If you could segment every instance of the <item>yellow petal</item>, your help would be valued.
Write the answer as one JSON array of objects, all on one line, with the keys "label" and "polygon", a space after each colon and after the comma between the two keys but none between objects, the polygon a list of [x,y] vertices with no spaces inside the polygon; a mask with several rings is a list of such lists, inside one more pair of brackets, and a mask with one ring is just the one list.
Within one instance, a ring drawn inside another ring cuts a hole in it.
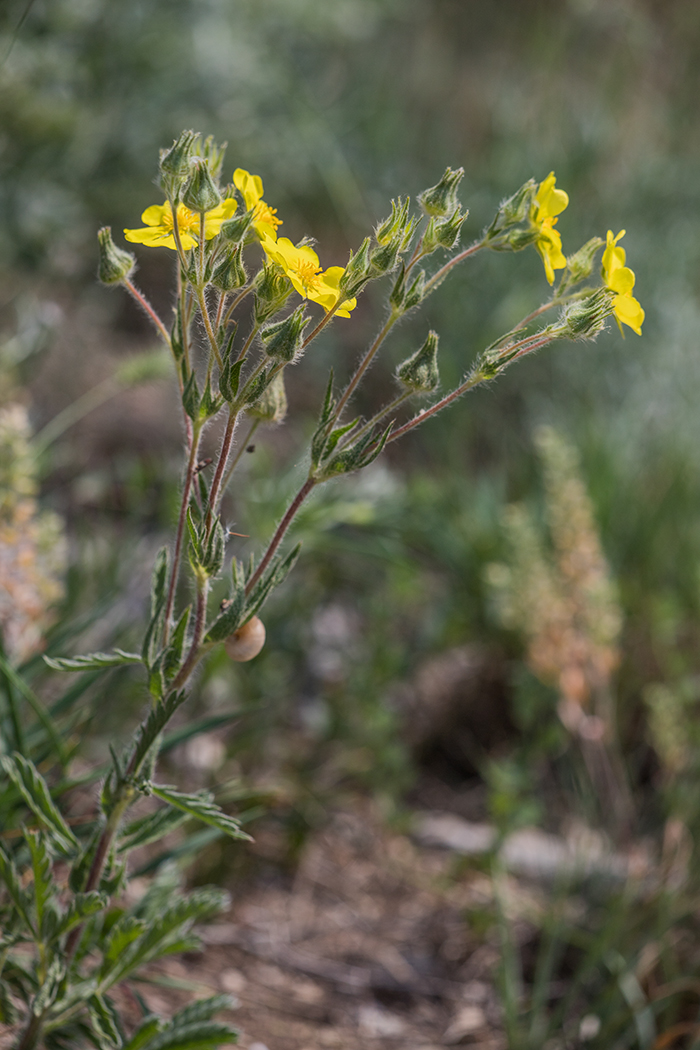
[{"label": "yellow petal", "polygon": [[617,242],[625,235],[625,230],[620,231],[617,236],[613,237],[612,230],[607,230],[607,244],[602,257],[601,263],[604,276],[607,282],[612,274],[618,269],[625,265],[626,257],[625,249],[617,246]]},{"label": "yellow petal", "polygon": [[149,226],[157,226],[162,224],[164,215],[167,215],[171,226],[172,224],[171,220],[172,214],[170,203],[166,201],[163,205],[154,205],[147,208],[143,213],[141,217],[144,223]]},{"label": "yellow petal", "polygon": [[630,268],[623,266],[614,270],[607,281],[608,287],[622,295],[629,295],[635,283],[635,274]]},{"label": "yellow petal", "polygon": [[[166,247],[175,250],[177,246],[171,233],[162,227],[145,227],[147,228],[132,230],[124,230],[125,239],[133,243],[140,243],[149,246]],[[182,238],[184,247],[189,248],[195,244],[194,240],[186,235]],[[185,246],[185,240],[190,242]]]},{"label": "yellow petal", "polygon": [[615,316],[622,322],[630,327],[637,334],[641,336],[641,327],[645,317],[645,313],[639,302],[630,295],[618,295],[615,300],[614,309]]},{"label": "yellow petal", "polygon": [[539,221],[559,215],[568,206],[569,198],[565,191],[555,188],[556,179],[552,171],[548,176],[539,186],[536,198],[536,202],[538,206],[535,221]]},{"label": "yellow petal", "polygon": [[254,207],[263,195],[263,186],[261,178],[256,175],[252,175],[246,170],[238,167],[234,172],[233,179],[234,185],[243,195],[247,210],[249,210]]}]

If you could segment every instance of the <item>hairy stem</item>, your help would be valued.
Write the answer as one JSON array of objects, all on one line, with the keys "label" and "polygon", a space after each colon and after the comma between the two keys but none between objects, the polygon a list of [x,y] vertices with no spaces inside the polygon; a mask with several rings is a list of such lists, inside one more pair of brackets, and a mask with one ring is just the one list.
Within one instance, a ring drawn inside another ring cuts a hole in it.
[{"label": "hairy stem", "polygon": [[124,278],[123,283],[125,287],[136,301],[147,314],[150,318],[167,345],[171,347],[170,335],[161,319],[143,294],[140,292],[129,278]]},{"label": "hairy stem", "polygon": [[[391,433],[387,443],[391,442],[401,437],[440,411],[468,391],[483,382],[494,377],[478,371],[470,376],[458,387],[429,408],[421,411],[418,415]],[[544,346],[553,341],[554,337],[548,336],[536,341],[524,340],[524,347],[510,360],[515,360],[521,356]]]},{"label": "hairy stem", "polygon": [[191,644],[186,659],[177,675],[169,687],[171,692],[175,692],[184,686],[196,666],[200,655],[199,651],[203,640],[206,623],[208,588],[208,579],[197,579],[197,593],[195,619]]},{"label": "hairy stem", "polygon": [[207,531],[211,528],[212,518],[216,511],[222,479],[228,460],[237,419],[238,413],[229,408],[229,415],[222,441],[218,462],[210,490],[206,522]]},{"label": "hairy stem", "polygon": [[424,296],[441,282],[447,274],[457,265],[465,259],[471,256],[484,247],[484,243],[480,241],[473,244],[450,259],[426,282],[424,290]]},{"label": "hairy stem", "polygon": [[334,413],[333,420],[338,419],[371,362],[399,315],[396,311],[392,310],[387,320],[368,350],[345,389],[339,400]]},{"label": "hairy stem", "polygon": [[225,492],[231,477],[242,455],[261,422],[260,418],[255,418],[248,432],[240,443],[238,450],[231,462],[221,483],[221,492]]},{"label": "hairy stem", "polygon": [[262,559],[246,586],[246,594],[250,593],[257,582],[265,571],[286,533],[301,505],[317,483],[315,479],[309,477],[299,491],[290,505],[283,518],[276,530]]},{"label": "hairy stem", "polygon": [[170,625],[181,558],[187,510],[196,468],[199,448],[200,428],[198,427],[193,429],[190,441],[190,447],[177,526],[176,537],[166,603],[163,644],[167,645],[170,629]]}]

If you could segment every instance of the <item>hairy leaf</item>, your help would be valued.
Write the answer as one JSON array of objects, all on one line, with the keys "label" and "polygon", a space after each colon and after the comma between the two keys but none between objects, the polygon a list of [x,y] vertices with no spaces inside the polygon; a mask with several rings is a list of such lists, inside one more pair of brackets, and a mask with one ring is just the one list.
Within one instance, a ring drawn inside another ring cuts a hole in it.
[{"label": "hairy leaf", "polygon": [[78,846],[77,840],[63,819],[51,797],[48,786],[34,765],[20,754],[14,753],[12,758],[4,757],[0,760],[5,771],[19,790],[28,806],[49,831],[59,849],[65,853],[72,853]]},{"label": "hairy leaf", "polygon": [[103,669],[129,664],[135,664],[142,663],[142,658],[139,654],[126,652],[118,648],[110,653],[99,652],[68,658],[52,658],[45,656],[43,658],[46,664],[54,670],[70,672]]},{"label": "hairy leaf", "polygon": [[222,811],[213,801],[212,795],[208,791],[195,794],[186,794],[178,792],[174,787],[166,786],[152,785],[151,790],[155,795],[175,808],[194,818],[219,829],[235,839],[251,839],[248,835],[240,829],[239,822]]},{"label": "hairy leaf", "polygon": [[182,824],[187,818],[186,813],[166,807],[128,824],[122,831],[122,839],[118,847],[118,852],[123,853],[159,840]]}]

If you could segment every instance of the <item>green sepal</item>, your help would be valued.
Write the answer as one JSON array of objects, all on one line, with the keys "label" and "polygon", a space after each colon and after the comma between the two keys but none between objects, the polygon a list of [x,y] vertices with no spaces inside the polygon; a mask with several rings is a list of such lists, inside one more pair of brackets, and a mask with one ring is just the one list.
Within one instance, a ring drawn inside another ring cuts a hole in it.
[{"label": "green sepal", "polygon": [[186,413],[193,421],[198,419],[200,406],[200,396],[195,372],[191,371],[185,383],[182,394],[182,401],[183,407]]},{"label": "green sepal", "polygon": [[231,598],[222,603],[222,610],[220,614],[210,627],[205,637],[205,642],[219,642],[230,636],[241,625],[246,599],[244,582],[234,588],[234,592]]}]

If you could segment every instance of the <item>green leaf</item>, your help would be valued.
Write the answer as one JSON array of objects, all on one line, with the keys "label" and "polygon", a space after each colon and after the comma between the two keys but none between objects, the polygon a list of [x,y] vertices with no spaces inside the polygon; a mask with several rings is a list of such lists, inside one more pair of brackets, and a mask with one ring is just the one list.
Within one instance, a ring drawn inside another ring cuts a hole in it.
[{"label": "green leaf", "polygon": [[57,658],[43,657],[45,663],[54,670],[70,672],[103,669],[129,664],[137,664],[142,663],[142,658],[139,654],[126,652],[120,649],[116,649],[110,653],[104,653],[100,652],[77,656],[72,658]]},{"label": "green leaf", "polygon": [[235,839],[246,839],[250,840],[250,836],[241,830],[238,821],[223,812],[213,801],[213,797],[208,791],[190,795],[178,792],[174,787],[168,786],[151,785],[152,793],[175,808],[204,823],[217,828]]},{"label": "green leaf", "polygon": [[194,371],[192,371],[184,387],[182,395],[182,403],[186,413],[192,420],[196,420],[199,412],[200,396]]},{"label": "green leaf", "polygon": [[65,964],[57,957],[52,962],[48,968],[45,979],[39,991],[32,1004],[32,1013],[38,1017],[54,1002],[58,995],[65,975]]},{"label": "green leaf", "polygon": [[166,591],[168,583],[169,556],[167,547],[162,547],[156,557],[152,578],[151,591],[151,615],[142,646],[142,659],[149,668],[156,659],[160,646],[160,641],[164,625],[164,612],[166,601]]},{"label": "green leaf", "polygon": [[96,993],[88,1000],[87,1006],[92,1028],[100,1047],[122,1047],[122,1040],[117,1025],[117,1019],[114,1007],[110,1000]]},{"label": "green leaf", "polygon": [[164,700],[157,703],[150,712],[147,720],[139,728],[135,747],[135,751],[130,764],[135,774],[139,772],[145,759],[158,736],[173,714],[186,698],[186,693],[182,691],[178,693],[172,693]]},{"label": "green leaf", "polygon": [[132,1035],[130,1040],[125,1044],[123,1050],[143,1050],[153,1037],[159,1033],[163,1028],[165,1023],[157,1015],[147,1015],[142,1021]]},{"label": "green leaf", "polygon": [[57,846],[65,853],[72,853],[78,846],[77,840],[63,819],[51,797],[47,784],[33,764],[18,753],[14,753],[12,758],[4,757],[0,760],[5,771],[19,790],[26,803],[51,834]]},{"label": "green leaf", "polygon": [[53,935],[53,939],[62,936],[87,919],[105,909],[109,906],[109,897],[103,893],[96,891],[92,891],[85,893],[75,893],[71,900],[67,909],[61,918]]},{"label": "green leaf", "polygon": [[4,885],[20,917],[29,931],[33,931],[33,925],[30,917],[28,896],[22,887],[13,861],[5,853],[0,846],[0,880]]},{"label": "green leaf", "polygon": [[221,641],[232,634],[240,625],[246,601],[245,587],[242,582],[236,589],[231,599],[226,600],[222,605],[223,610],[211,626],[205,637],[205,641],[212,642]]},{"label": "green leaf", "polygon": [[105,977],[133,943],[142,935],[147,926],[144,921],[131,915],[125,915],[114,924],[104,947],[103,960],[99,973],[100,979]]},{"label": "green leaf", "polygon": [[122,830],[122,840],[118,848],[118,853],[124,853],[159,840],[172,831],[179,827],[187,819],[187,815],[179,811],[166,807],[133,822]]},{"label": "green leaf", "polygon": [[[177,900],[172,906],[164,908],[158,917],[152,920],[142,934],[118,953],[118,957],[112,960],[115,953],[111,946],[109,952],[110,968],[101,967],[101,987],[106,988],[116,983],[140,966],[174,950],[181,948],[183,939],[194,922],[223,910],[228,902],[228,894],[212,889],[201,889]],[[186,939],[187,950],[192,949],[196,943]]]},{"label": "green leaf", "polygon": [[163,659],[163,673],[166,679],[173,677],[180,665],[188,626],[191,613],[192,606],[188,605],[181,615],[173,631]]},{"label": "green leaf", "polygon": [[224,1023],[210,1021],[178,1026],[170,1025],[144,1045],[143,1050],[213,1050],[223,1044],[235,1042],[238,1035],[237,1031]]},{"label": "green leaf", "polygon": [[35,909],[37,931],[43,934],[45,906],[52,895],[52,866],[51,857],[44,836],[37,832],[29,832],[26,836],[26,840],[29,847],[32,862],[34,903]]},{"label": "green leaf", "polygon": [[209,998],[195,1001],[172,1016],[171,1023],[174,1027],[191,1024],[198,1022],[211,1020],[217,1012],[233,1008],[236,1001],[226,994],[216,995]]}]

